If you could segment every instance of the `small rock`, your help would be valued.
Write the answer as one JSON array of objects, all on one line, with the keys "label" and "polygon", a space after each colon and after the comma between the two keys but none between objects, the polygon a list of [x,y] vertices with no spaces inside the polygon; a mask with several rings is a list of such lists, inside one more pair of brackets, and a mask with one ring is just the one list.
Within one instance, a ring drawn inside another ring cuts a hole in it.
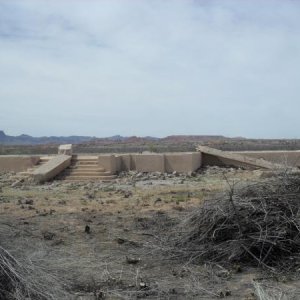
[{"label": "small rock", "polygon": [[139,285],[141,289],[144,289],[142,290],[148,289],[148,287],[146,283],[142,281],[141,281]]},{"label": "small rock", "polygon": [[162,199],[158,197],[155,201],[154,204],[154,205],[157,204],[157,203],[162,201]]},{"label": "small rock", "polygon": [[85,228],[85,233],[90,234],[91,230],[90,226],[88,225],[86,225]]},{"label": "small rock", "polygon": [[179,211],[183,211],[184,209],[185,208],[179,205],[178,206],[174,206],[173,209]]},{"label": "small rock", "polygon": [[132,192],[128,191],[127,190],[124,194],[124,198],[130,198],[128,197],[132,196]]},{"label": "small rock", "polygon": [[43,236],[45,240],[53,240],[54,236],[55,238],[55,233],[50,232],[46,231],[47,232],[43,232]]},{"label": "small rock", "polygon": [[220,291],[219,296],[220,298],[224,298],[230,296],[231,296],[231,291],[230,290],[226,290],[224,291]]},{"label": "small rock", "polygon": [[10,186],[12,187],[16,187],[21,186],[24,181],[24,179],[21,179],[16,181]]},{"label": "small rock", "polygon": [[125,243],[125,239],[121,238],[117,238],[118,245],[119,244],[124,244]]},{"label": "small rock", "polygon": [[129,264],[138,264],[136,263],[140,262],[140,258],[126,257],[126,262]]},{"label": "small rock", "polygon": [[26,199],[25,202],[25,204],[29,205],[33,205],[34,201],[31,199]]},{"label": "small rock", "polygon": [[138,178],[142,178],[143,177],[143,173],[139,172],[141,173],[136,174],[136,176],[134,177]]}]

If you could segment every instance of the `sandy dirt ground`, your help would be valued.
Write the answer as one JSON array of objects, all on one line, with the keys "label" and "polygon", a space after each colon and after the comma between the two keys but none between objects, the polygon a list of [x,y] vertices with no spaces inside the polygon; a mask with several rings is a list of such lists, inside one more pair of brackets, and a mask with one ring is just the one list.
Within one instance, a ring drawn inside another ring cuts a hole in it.
[{"label": "sandy dirt ground", "polygon": [[258,299],[254,285],[255,280],[266,278],[269,286],[280,289],[285,300],[284,291],[295,292],[299,284],[297,280],[270,277],[262,270],[237,266],[227,269],[219,265],[210,263],[198,265],[191,262],[173,259],[165,256],[159,235],[176,230],[176,225],[207,198],[227,188],[227,181],[242,183],[258,180],[262,175],[262,171],[248,171],[236,169],[222,169],[213,167],[196,174],[187,175],[154,173],[150,174],[133,173],[123,174],[115,181],[110,183],[94,182],[74,182],[55,181],[41,185],[21,184],[12,188],[9,174],[1,174],[0,211],[0,228],[1,246],[9,251],[17,258],[30,260],[37,268],[41,268],[59,280],[68,292],[65,299],[215,299],[219,298],[234,299]]}]

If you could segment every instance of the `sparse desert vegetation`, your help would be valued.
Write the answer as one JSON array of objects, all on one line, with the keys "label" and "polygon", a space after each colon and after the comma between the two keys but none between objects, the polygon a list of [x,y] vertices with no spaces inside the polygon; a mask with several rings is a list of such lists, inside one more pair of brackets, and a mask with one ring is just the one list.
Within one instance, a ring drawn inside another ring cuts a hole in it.
[{"label": "sparse desert vegetation", "polygon": [[[24,182],[12,188],[10,174],[1,174],[0,214],[1,258],[5,265],[1,264],[2,294],[9,299],[216,299],[298,299],[299,274],[298,231],[298,179],[294,175],[290,180],[277,174],[228,168],[209,167],[198,173],[188,175],[153,173],[149,174],[133,172],[120,174],[117,180],[110,183],[94,182],[78,183],[55,181],[41,185],[35,185]],[[2,280],[8,277],[9,286]]]}]

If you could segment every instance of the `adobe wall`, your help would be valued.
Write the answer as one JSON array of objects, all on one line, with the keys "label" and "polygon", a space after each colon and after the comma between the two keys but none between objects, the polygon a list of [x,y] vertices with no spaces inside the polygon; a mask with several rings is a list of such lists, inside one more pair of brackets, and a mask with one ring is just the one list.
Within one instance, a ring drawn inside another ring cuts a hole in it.
[{"label": "adobe wall", "polygon": [[37,164],[39,163],[40,157],[38,156],[29,156],[23,155],[25,156],[17,155],[3,155],[1,156],[0,157],[0,172],[20,172],[25,171],[29,168],[31,168]]},{"label": "adobe wall", "polygon": [[135,170],[141,172],[171,172],[175,171],[180,172],[191,172],[196,170],[201,167],[201,157],[202,155],[199,151],[194,153],[183,153],[149,154],[132,154],[110,155],[99,155],[98,160],[99,166],[104,167],[108,171],[114,174],[122,171],[126,171]]},{"label": "adobe wall", "polygon": [[118,173],[121,169],[121,160],[120,156],[116,156],[111,154],[106,154],[108,155],[99,155],[98,158],[98,162],[99,166],[104,167],[106,171],[110,171],[113,174]]},{"label": "adobe wall", "polygon": [[201,167],[201,159],[202,155],[199,151],[198,153],[187,153],[165,154],[165,172],[170,173],[174,172],[175,171],[184,173],[187,172],[191,172],[195,171]]},{"label": "adobe wall", "polygon": [[130,154],[126,154],[118,156],[120,157],[120,170],[123,171],[129,171],[133,169],[133,164],[135,165],[135,161],[134,164],[132,161],[132,155]]},{"label": "adobe wall", "polygon": [[[166,172],[170,173],[175,171],[185,173],[195,171],[203,165],[207,165],[228,166],[233,165],[248,168],[252,168],[252,163],[251,158],[257,160],[253,167],[262,167],[266,164],[263,160],[274,163],[291,166],[296,166],[300,167],[300,151],[260,151],[226,152],[221,153],[222,155],[218,154],[219,150],[213,149],[205,150],[202,146],[203,152],[180,153],[148,154],[108,154],[98,155],[98,164],[113,174],[123,171],[135,170],[141,172]],[[0,158],[0,172],[19,172],[24,171],[38,164],[40,156],[18,155],[2,155]],[[244,158],[243,156],[250,158],[248,159]],[[237,154],[235,156],[230,154]]]},{"label": "adobe wall", "polygon": [[239,152],[233,152],[231,153],[236,153],[259,159],[265,159],[265,160],[289,166],[300,167],[300,151],[243,151]]},{"label": "adobe wall", "polygon": [[163,154],[135,154],[137,155],[132,155],[132,159],[134,162],[135,169],[134,170],[141,172],[160,172],[164,173],[165,171],[165,155]]}]

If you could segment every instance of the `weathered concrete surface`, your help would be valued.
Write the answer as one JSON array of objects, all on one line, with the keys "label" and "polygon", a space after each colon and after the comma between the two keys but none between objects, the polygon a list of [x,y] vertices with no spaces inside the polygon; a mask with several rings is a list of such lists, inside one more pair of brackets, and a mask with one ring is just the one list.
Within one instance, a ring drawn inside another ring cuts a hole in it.
[{"label": "weathered concrete surface", "polygon": [[123,155],[119,155],[120,159],[120,170],[123,171],[128,171],[132,170],[133,166],[132,168],[132,155],[130,154],[121,154]]},{"label": "weathered concrete surface", "polygon": [[2,155],[4,156],[0,156],[0,172],[20,172],[25,171],[29,168],[31,168],[39,163],[40,159],[40,156],[34,156],[8,155]]},{"label": "weathered concrete surface", "polygon": [[202,154],[200,152],[198,153],[171,153],[165,154],[165,172],[166,172],[170,173],[175,171],[184,173],[188,172],[192,172],[195,171],[201,167],[201,158]]},{"label": "weathered concrete surface", "polygon": [[109,155],[98,155],[98,161],[99,167],[102,167],[113,174],[117,173],[121,171],[126,171],[135,170],[141,172],[171,172],[175,171],[182,172],[189,172],[197,170],[201,165],[201,153],[197,152],[189,153],[178,153],[156,154],[151,153],[147,154],[131,154]]},{"label": "weathered concrete surface", "polygon": [[281,164],[285,166],[292,167],[300,167],[300,151],[241,151],[237,152],[231,152],[237,154],[244,155],[258,159],[262,159],[275,163]]},{"label": "weathered concrete surface", "polygon": [[72,144],[62,144],[64,145],[60,145],[58,149],[58,154],[61,155],[70,155],[71,157],[72,153]]},{"label": "weathered concrete surface", "polygon": [[261,168],[266,169],[275,169],[282,168],[283,165],[278,164],[267,161],[263,159],[259,159],[240,154],[235,153],[231,152],[227,152],[219,150],[204,146],[198,146],[196,149],[202,153],[202,165],[232,166],[241,167],[251,169]]},{"label": "weathered concrete surface", "polygon": [[163,154],[137,154],[132,156],[133,162],[134,160],[135,170],[136,170],[140,172],[165,172],[165,155]]},{"label": "weathered concrete surface", "polygon": [[45,182],[52,179],[57,175],[67,168],[71,163],[71,156],[65,155],[57,155],[41,166],[32,172],[31,176],[34,180],[36,182],[40,183]]},{"label": "weathered concrete surface", "polygon": [[110,172],[112,173],[110,174],[115,174],[120,171],[121,167],[121,157],[109,154],[108,154],[106,155],[99,155],[98,158],[98,163],[99,167],[103,167],[106,170]]}]

